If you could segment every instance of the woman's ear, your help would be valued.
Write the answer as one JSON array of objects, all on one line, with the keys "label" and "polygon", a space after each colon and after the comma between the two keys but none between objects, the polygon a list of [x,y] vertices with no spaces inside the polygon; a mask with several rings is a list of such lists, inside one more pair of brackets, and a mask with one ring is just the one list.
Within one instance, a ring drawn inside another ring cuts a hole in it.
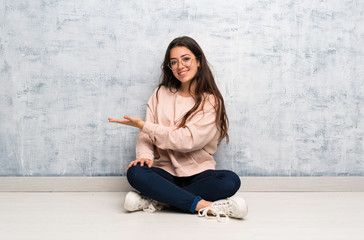
[{"label": "woman's ear", "polygon": [[200,63],[202,58],[201,54],[198,58],[198,67],[200,67]]}]

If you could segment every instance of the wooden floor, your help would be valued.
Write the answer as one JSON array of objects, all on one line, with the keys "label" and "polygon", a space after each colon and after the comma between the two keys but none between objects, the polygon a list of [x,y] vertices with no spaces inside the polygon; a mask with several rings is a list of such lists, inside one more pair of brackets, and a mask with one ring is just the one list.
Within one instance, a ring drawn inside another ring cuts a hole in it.
[{"label": "wooden floor", "polygon": [[9,240],[19,239],[24,240],[60,239],[65,240],[78,239],[103,239],[107,240],[118,239],[144,239],[148,240],[159,239],[191,239],[242,239],[246,240],[265,239],[323,240],[347,240],[364,240],[364,192],[239,192],[238,195],[245,198],[249,206],[249,213],[245,220],[230,219],[228,223],[220,223],[215,220],[200,218],[195,214],[187,214],[170,211],[162,211],[155,213],[138,212],[126,213],[122,207],[124,199],[126,193],[122,192],[50,193],[2,193],[0,195],[0,239]]}]

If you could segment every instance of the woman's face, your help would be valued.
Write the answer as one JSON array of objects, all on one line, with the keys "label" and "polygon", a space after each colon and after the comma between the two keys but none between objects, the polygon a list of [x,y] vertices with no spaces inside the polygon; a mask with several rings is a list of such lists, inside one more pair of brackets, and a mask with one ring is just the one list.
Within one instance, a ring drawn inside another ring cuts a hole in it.
[{"label": "woman's face", "polygon": [[196,76],[200,63],[198,59],[196,59],[196,56],[187,48],[182,46],[178,46],[171,49],[170,54],[170,58],[169,67],[170,67],[172,71],[174,76],[182,83],[180,84],[189,83]]}]

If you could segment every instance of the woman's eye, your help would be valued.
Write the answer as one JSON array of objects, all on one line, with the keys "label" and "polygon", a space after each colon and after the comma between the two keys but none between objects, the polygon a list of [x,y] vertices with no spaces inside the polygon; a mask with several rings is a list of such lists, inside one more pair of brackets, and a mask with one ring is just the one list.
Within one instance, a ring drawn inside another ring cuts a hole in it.
[{"label": "woman's eye", "polygon": [[171,61],[170,64],[172,66],[177,64],[177,61]]}]

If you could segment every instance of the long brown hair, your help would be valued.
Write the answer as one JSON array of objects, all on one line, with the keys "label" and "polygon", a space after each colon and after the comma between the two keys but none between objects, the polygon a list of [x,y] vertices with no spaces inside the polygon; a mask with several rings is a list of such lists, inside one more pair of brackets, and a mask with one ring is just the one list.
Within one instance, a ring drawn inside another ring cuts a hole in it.
[{"label": "long brown hair", "polygon": [[[229,123],[225,108],[224,101],[222,96],[216,84],[212,73],[209,67],[205,56],[201,48],[195,40],[186,36],[175,38],[171,43],[170,43],[166,51],[164,61],[162,64],[162,69],[161,80],[157,92],[157,98],[158,96],[158,92],[161,86],[165,86],[171,91],[177,91],[181,85],[180,81],[174,77],[172,70],[168,66],[170,59],[170,51],[175,47],[186,47],[194,54],[200,65],[195,77],[190,83],[189,87],[189,91],[191,94],[191,86],[193,82],[196,82],[196,87],[193,94],[195,100],[195,104],[183,117],[178,127],[179,128],[184,127],[188,118],[193,116],[202,109],[205,103],[207,94],[213,95],[215,99],[215,103],[216,119],[215,118],[216,125],[220,133],[219,140],[219,144],[226,136],[226,141],[229,142],[228,127]],[[200,105],[202,106],[200,110],[198,110]]]}]

